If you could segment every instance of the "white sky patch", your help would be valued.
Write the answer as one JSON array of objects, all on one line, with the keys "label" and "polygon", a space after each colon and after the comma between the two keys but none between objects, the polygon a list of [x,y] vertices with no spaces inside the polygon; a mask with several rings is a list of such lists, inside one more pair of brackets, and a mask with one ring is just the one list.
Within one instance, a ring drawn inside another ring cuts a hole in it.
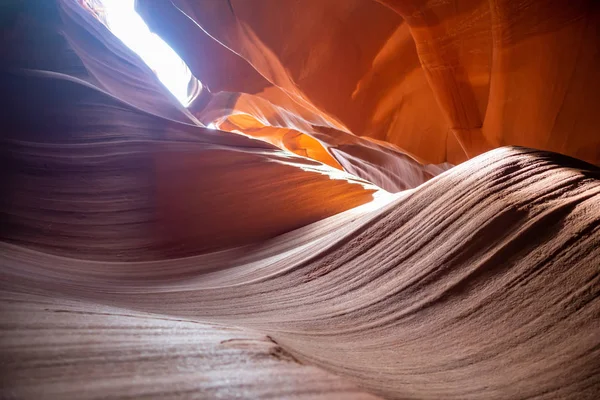
[{"label": "white sky patch", "polygon": [[125,44],[140,56],[155,73],[159,79],[174,96],[185,106],[189,105],[188,90],[188,84],[192,76],[187,66],[177,54],[158,36],[151,32],[141,17],[136,12],[134,8],[134,0],[102,0],[109,29]]}]

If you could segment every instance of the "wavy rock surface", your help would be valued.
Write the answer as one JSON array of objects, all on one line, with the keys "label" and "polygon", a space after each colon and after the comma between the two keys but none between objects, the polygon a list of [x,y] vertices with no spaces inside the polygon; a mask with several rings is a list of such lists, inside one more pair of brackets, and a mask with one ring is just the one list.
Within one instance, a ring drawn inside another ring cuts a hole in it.
[{"label": "wavy rock surface", "polygon": [[302,364],[286,352],[269,337],[251,330],[154,315],[44,296],[2,292],[0,299],[4,319],[10,322],[10,327],[4,327],[0,344],[3,359],[2,372],[4,383],[1,394],[6,398],[76,398],[81,399],[138,397],[151,398],[215,398],[279,398],[312,399],[344,398],[365,400],[377,398],[362,391],[348,381],[320,369]]},{"label": "wavy rock surface", "polygon": [[[195,321],[245,327],[265,333],[295,359],[345,377],[373,393],[392,398],[594,398],[600,391],[599,357],[600,269],[600,172],[593,167],[549,153],[507,148],[493,151],[457,167],[376,211],[352,210],[257,245],[182,259],[129,263],[86,261],[52,255],[2,243],[2,278],[4,290],[72,298]],[[38,391],[48,385],[43,371],[23,361],[14,362],[14,366],[39,377]],[[158,357],[157,362],[174,368],[177,362]],[[198,390],[207,390],[214,384],[209,376]],[[223,355],[218,352],[206,362],[218,364]],[[186,352],[185,345],[174,343],[174,351]],[[172,382],[166,381],[164,390],[175,390]],[[263,384],[256,380],[248,386]]]},{"label": "wavy rock surface", "polygon": [[[163,29],[194,72],[213,92],[203,91],[189,109],[182,108],[137,56],[111,35],[104,25],[72,0],[32,1],[6,2],[1,47],[0,94],[9,101],[0,110],[0,349],[1,398],[104,398],[108,397],[203,398],[387,398],[460,399],[553,398],[596,399],[600,394],[600,170],[595,166],[560,154],[520,147],[501,147],[449,168],[489,147],[520,142],[510,135],[525,132],[530,146],[558,150],[597,163],[597,124],[588,115],[595,101],[591,68],[598,62],[586,49],[597,41],[581,33],[596,27],[597,5],[584,1],[545,7],[539,1],[515,2],[431,2],[351,0],[291,2],[261,1],[137,1],[155,30]],[[579,60],[552,60],[539,79],[555,78],[556,93],[531,78],[532,63],[557,47],[565,51],[574,43],[581,43]],[[566,84],[563,66],[570,62],[575,66]],[[292,17],[311,24],[290,27]],[[521,119],[525,104],[535,111]],[[210,122],[229,132],[205,127]]]}]

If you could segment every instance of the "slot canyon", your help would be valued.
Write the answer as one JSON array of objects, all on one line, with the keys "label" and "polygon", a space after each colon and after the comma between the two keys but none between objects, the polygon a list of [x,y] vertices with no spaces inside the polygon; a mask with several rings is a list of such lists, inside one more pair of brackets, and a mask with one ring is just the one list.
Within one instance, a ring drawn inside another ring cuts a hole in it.
[{"label": "slot canyon", "polygon": [[[108,0],[1,0],[0,125],[0,399],[111,399],[115,398],[211,399],[600,399],[600,0],[111,0],[119,6],[129,1],[149,31],[177,56],[184,86],[177,97],[165,80],[176,77],[157,70],[112,31]],[[147,46],[150,56],[166,63],[158,44]]]}]

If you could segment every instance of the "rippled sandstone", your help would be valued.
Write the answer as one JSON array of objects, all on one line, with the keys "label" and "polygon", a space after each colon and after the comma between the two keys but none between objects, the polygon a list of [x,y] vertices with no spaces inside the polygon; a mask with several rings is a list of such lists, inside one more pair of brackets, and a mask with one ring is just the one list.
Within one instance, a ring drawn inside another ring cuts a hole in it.
[{"label": "rippled sandstone", "polygon": [[252,0],[137,0],[137,8],[149,24],[183,57],[204,88],[187,110],[160,84],[153,72],[91,13],[73,0],[9,1],[2,5],[0,92],[5,100],[0,116],[0,312],[1,398],[66,398],[135,397],[176,398],[372,398],[473,399],[552,398],[595,399],[600,395],[600,163],[599,105],[598,2],[574,1]]}]

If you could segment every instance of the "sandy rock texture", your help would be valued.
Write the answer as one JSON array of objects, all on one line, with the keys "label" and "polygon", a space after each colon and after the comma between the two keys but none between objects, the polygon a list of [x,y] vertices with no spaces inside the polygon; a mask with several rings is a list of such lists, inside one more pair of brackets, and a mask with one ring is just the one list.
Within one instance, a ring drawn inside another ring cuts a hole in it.
[{"label": "sandy rock texture", "polygon": [[180,105],[146,65],[77,0],[10,0],[1,4],[0,93],[5,101],[0,111],[0,398],[101,398],[480,399],[597,399],[600,395],[600,173],[598,19],[597,1],[227,0],[137,0],[139,13],[184,59],[204,87],[188,109]]}]

